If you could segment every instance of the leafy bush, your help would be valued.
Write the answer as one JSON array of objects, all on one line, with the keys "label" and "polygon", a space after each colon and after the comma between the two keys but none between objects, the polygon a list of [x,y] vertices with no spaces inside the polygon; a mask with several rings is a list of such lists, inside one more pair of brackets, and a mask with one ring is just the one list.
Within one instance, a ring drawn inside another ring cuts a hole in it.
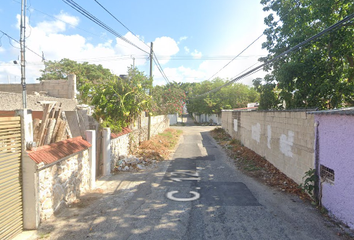
[{"label": "leafy bush", "polygon": [[149,79],[136,69],[130,68],[128,71],[128,78],[124,79],[116,77],[104,83],[94,86],[94,92],[91,104],[95,106],[94,118],[99,121],[103,127],[110,127],[112,132],[120,132],[122,128],[127,126],[137,119],[138,116],[144,111],[148,111],[151,101],[151,97],[147,94],[149,89],[151,88],[152,83],[151,79]]}]

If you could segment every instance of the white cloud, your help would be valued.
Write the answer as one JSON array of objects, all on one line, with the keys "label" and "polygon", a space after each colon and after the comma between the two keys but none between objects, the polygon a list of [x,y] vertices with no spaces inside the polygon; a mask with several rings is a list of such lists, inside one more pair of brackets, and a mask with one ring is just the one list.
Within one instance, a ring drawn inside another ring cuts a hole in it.
[{"label": "white cloud", "polygon": [[189,38],[186,36],[182,36],[184,37],[180,37],[179,41],[183,41]]},{"label": "white cloud", "polygon": [[194,50],[191,54],[192,55],[194,59],[200,59],[202,57],[202,53],[197,51],[198,50]]},{"label": "white cloud", "polygon": [[[203,71],[193,69],[184,67],[185,66],[179,66],[181,67],[173,68],[165,68],[164,71],[166,75],[171,82],[173,81],[178,82],[200,82],[206,79],[206,73]],[[165,80],[162,77],[158,69],[154,69],[154,85],[161,85],[166,84]]]},{"label": "white cloud", "polygon": [[56,21],[46,22],[42,22],[37,25],[37,28],[44,32],[48,34],[56,33],[60,32],[64,32],[66,29],[66,24],[63,22],[58,20]]},{"label": "white cloud", "polygon": [[[199,82],[210,79],[211,80],[217,77],[224,79],[232,79],[255,63],[258,63],[251,68],[247,70],[249,70],[261,64],[256,62],[258,57],[242,57],[232,62],[225,68],[223,68],[230,60],[219,61],[209,60],[202,61],[197,68],[193,69],[182,66],[174,68],[165,68],[164,71],[170,81],[183,82]],[[263,78],[265,74],[263,71],[259,71],[236,82],[252,86],[252,80],[258,77]],[[154,69],[154,85],[162,85],[166,83],[157,69]]]},{"label": "white cloud", "polygon": [[[76,27],[79,23],[79,18],[74,16],[72,16],[64,12],[60,12],[60,14],[54,16],[58,19],[57,20],[51,21],[47,21],[39,22],[36,26],[36,28],[48,34],[55,33],[65,32],[67,28],[67,26],[72,27]],[[20,21],[20,15],[17,15],[18,25],[19,27]],[[28,20],[28,18],[26,18],[27,23],[27,26],[30,26]]]},{"label": "white cloud", "polygon": [[178,45],[183,41],[187,40],[189,38],[186,36],[182,36],[184,37],[180,37],[178,43],[177,42]]},{"label": "white cloud", "polygon": [[[66,35],[65,32],[69,26],[77,26],[79,23],[79,19],[62,12],[56,17],[68,23],[65,23],[59,20],[55,21],[43,21],[31,26],[27,22],[27,27],[31,29],[30,37],[26,39],[26,46],[40,55],[44,52],[46,60],[60,60],[64,58],[68,58],[80,62],[86,61],[93,64],[102,64],[102,66],[109,69],[114,73],[118,75],[127,73],[127,68],[133,64],[132,56],[145,54],[140,50],[119,38],[112,40],[106,40],[105,42],[95,45],[87,41],[88,40],[79,34],[71,35]],[[40,57],[30,51],[26,51],[26,78],[28,83],[32,83],[41,75],[40,70],[44,67]],[[21,75],[19,67],[10,63],[0,63],[0,80],[3,82],[19,80]],[[146,51],[149,52],[149,47],[129,32],[124,37],[129,41]],[[19,49],[12,48],[6,49],[3,47],[0,52],[5,51],[9,52],[12,59],[17,59],[19,54]],[[135,66],[144,65],[146,62],[146,58],[141,59],[137,58],[135,61]],[[17,23],[19,27],[19,16],[17,16]]]},{"label": "white cloud", "polygon": [[188,52],[189,54],[190,50],[189,48],[185,46],[184,49],[187,54]]},{"label": "white cloud", "polygon": [[70,26],[76,27],[79,23],[79,18],[74,16],[70,16],[70,15],[62,11],[61,11],[59,15],[55,15],[55,17],[66,23],[72,25]]},{"label": "white cloud", "polygon": [[179,52],[179,48],[178,45],[175,40],[169,37],[164,37],[166,36],[160,38],[156,38],[154,42],[153,49],[156,55],[159,56],[163,56],[163,59],[158,61],[162,64],[165,64],[171,59],[169,58]]}]

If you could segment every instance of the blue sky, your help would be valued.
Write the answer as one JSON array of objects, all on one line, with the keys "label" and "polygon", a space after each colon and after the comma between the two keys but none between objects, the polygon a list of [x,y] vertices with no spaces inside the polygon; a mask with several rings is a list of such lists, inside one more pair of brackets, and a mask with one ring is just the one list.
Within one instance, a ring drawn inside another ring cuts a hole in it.
[{"label": "blue sky", "polygon": [[[265,28],[263,20],[266,15],[263,11],[259,0],[246,1],[242,0],[182,0],[178,1],[146,0],[125,1],[119,0],[97,0],[136,35],[139,39],[114,19],[93,0],[74,0],[78,4],[118,33],[144,50],[149,51],[147,45],[154,42],[154,50],[165,73],[170,81],[183,82],[198,82],[209,79],[234,57],[259,36]],[[130,45],[93,23],[61,0],[44,1],[40,0],[27,0],[27,14],[26,45],[32,50],[39,54],[44,53],[46,60],[59,60],[63,58],[67,58],[80,62],[86,61],[95,64],[101,64],[117,75],[126,73],[134,58],[136,67],[147,75],[149,74],[149,66],[148,55],[142,51]],[[13,64],[13,60],[19,59],[20,53],[18,44],[14,42],[10,43],[8,37],[0,33],[0,83],[20,83],[20,66]],[[19,20],[21,7],[20,0],[0,0],[0,29],[18,41],[20,37]],[[266,55],[266,51],[260,48],[265,38],[261,38],[238,58],[215,76],[231,79],[244,70],[256,63],[258,58]],[[26,83],[34,83],[39,76],[43,65],[40,58],[27,50],[26,55],[27,68],[26,75]],[[162,84],[166,83],[155,66],[153,72],[155,84]],[[246,84],[251,84],[252,79],[265,76],[261,71],[241,81]]]}]

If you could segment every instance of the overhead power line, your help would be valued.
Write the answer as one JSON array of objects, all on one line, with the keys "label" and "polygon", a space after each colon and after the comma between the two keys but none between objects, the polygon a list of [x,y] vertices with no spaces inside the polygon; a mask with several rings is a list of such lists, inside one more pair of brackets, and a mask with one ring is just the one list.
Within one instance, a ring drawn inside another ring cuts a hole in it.
[{"label": "overhead power line", "polygon": [[264,35],[263,33],[258,37],[250,44],[244,49],[236,56],[229,62],[224,66],[221,69],[208,79],[209,80],[211,79],[219,73],[224,69],[232,62],[237,58],[243,53],[258,40]]},{"label": "overhead power line", "polygon": [[[6,36],[10,39],[14,41],[19,44],[21,43],[6,33],[1,30],[0,31],[1,33]],[[43,56],[37,53],[26,46],[26,50],[27,49],[33,53],[41,58],[42,58],[43,61]]]},{"label": "overhead power line", "polygon": [[150,46],[148,45],[143,41],[131,30],[116,17],[106,8],[98,1],[96,0],[94,1],[103,9],[111,16],[119,23],[127,30],[133,34],[137,39],[143,43],[148,47],[150,48]]},{"label": "overhead power line", "polygon": [[[212,61],[216,60],[217,61],[228,60],[232,60],[232,59],[236,60],[235,56],[233,54],[232,56],[228,55],[204,55],[200,57],[197,58],[193,56],[189,55],[181,55],[175,56],[163,55],[159,55],[159,59],[162,60],[181,61],[181,60],[186,61],[184,60],[193,61],[197,61],[208,60]],[[238,58],[256,58],[263,57],[266,55],[247,55],[243,56],[239,56]]]},{"label": "overhead power line", "polygon": [[260,70],[265,66],[269,64],[279,60],[282,57],[290,53],[299,49],[303,46],[319,38],[325,34],[334,30],[342,26],[347,22],[354,18],[354,13],[352,13],[340,21],[334,24],[317,34],[300,43],[284,52],[280,54],[258,66],[239,76],[230,81],[225,84],[200,95],[197,95],[192,98],[191,99],[204,96],[217,91],[224,87],[225,87],[235,82]]},{"label": "overhead power line", "polygon": [[163,69],[160,64],[154,52],[153,53],[153,59],[156,65],[162,76],[169,85],[170,82],[168,78],[164,72]]},{"label": "overhead power line", "polygon": [[[116,17],[106,8],[98,1],[96,0],[94,1],[103,9],[112,17],[118,22],[127,30],[133,34],[137,39],[143,43],[148,47],[150,48],[150,46],[149,46],[144,42],[131,30]],[[152,59],[155,63],[162,76],[168,84],[170,82],[168,78],[164,72],[162,67],[159,62],[154,52],[153,53],[153,59]]]},{"label": "overhead power line", "polygon": [[147,51],[146,51],[130,41],[126,38],[118,33],[106,24],[100,20],[92,14],[86,10],[74,1],[72,0],[61,0],[75,10],[77,11],[90,20],[109,32],[115,36],[121,39],[127,43],[144,52],[148,54],[150,53]]}]

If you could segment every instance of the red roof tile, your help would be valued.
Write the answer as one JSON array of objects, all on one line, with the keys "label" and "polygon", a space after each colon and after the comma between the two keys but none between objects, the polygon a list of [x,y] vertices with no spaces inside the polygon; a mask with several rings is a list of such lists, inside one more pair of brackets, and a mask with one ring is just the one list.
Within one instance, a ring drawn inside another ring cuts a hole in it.
[{"label": "red roof tile", "polygon": [[38,164],[42,162],[46,164],[52,163],[57,161],[72,154],[82,151],[91,147],[91,144],[83,139],[81,136],[77,137],[58,142],[36,148],[35,150],[27,151],[28,154],[32,160]]},{"label": "red roof tile", "polygon": [[122,128],[122,132],[118,133],[111,133],[111,139],[113,139],[117,138],[121,136],[129,133],[133,131],[129,128],[127,126],[126,128]]}]

